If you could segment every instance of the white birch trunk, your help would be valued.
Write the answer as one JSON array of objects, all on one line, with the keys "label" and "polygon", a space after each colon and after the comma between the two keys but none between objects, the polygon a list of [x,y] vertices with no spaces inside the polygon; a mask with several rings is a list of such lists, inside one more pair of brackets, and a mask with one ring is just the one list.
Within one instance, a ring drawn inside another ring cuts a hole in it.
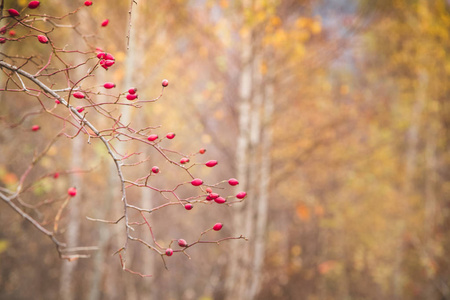
[{"label": "white birch trunk", "polygon": [[[72,173],[69,177],[69,184],[77,188],[78,192],[76,196],[70,199],[70,201],[66,208],[68,211],[68,219],[67,230],[65,234],[66,243],[68,247],[74,247],[79,246],[80,216],[80,200],[82,197],[82,181],[79,173]],[[60,287],[60,292],[59,292],[61,299],[70,300],[75,299],[74,282],[74,271],[77,264],[77,260],[71,262],[67,261],[63,261],[61,266]],[[84,134],[81,134],[72,140],[72,149],[70,167],[72,169],[80,169],[83,165],[83,146],[86,141]],[[76,78],[81,78],[84,74],[84,68],[77,68],[73,74]],[[80,11],[78,15],[79,20],[87,18],[86,14]],[[76,61],[75,60],[74,64],[81,63]],[[77,44],[75,40],[72,43]]]},{"label": "white birch trunk", "polygon": [[404,257],[404,247],[403,238],[407,228],[407,220],[410,215],[409,203],[408,202],[413,192],[413,182],[417,167],[417,157],[419,138],[420,119],[424,109],[424,105],[426,101],[426,91],[428,87],[428,81],[429,77],[427,72],[423,69],[419,71],[418,78],[418,87],[416,93],[416,98],[412,110],[410,125],[406,134],[405,173],[404,184],[402,190],[403,195],[400,204],[404,213],[404,217],[399,219],[397,228],[398,232],[398,244],[395,257],[393,278],[394,290],[394,295],[395,299],[403,299],[404,277],[401,265]]},{"label": "white birch trunk", "polygon": [[[265,242],[267,223],[268,210],[269,192],[270,194],[269,188],[271,177],[271,158],[272,136],[272,117],[274,109],[274,90],[273,79],[270,73],[266,82],[265,87],[263,114],[262,121],[263,125],[261,137],[261,159],[259,165],[260,170],[259,171],[260,176],[259,181],[259,196],[257,204],[257,214],[253,247],[254,251],[252,266],[252,271],[251,282],[248,299],[254,299],[260,289],[262,278],[262,270],[265,254]],[[270,67],[269,73],[273,70]]]},{"label": "white birch trunk", "polygon": [[[67,205],[68,215],[68,221],[67,230],[65,234],[65,239],[68,247],[75,247],[79,245],[80,215],[80,199],[82,195],[81,179],[79,174],[74,173],[70,175],[70,184],[77,188],[78,192],[76,197],[71,198],[69,204]],[[60,293],[61,299],[71,300],[75,299],[74,284],[74,271],[77,264],[77,260],[70,262],[66,260],[62,264],[60,282]],[[78,169],[82,164],[83,142],[84,144],[83,136],[80,136],[72,140],[72,152],[71,169]]]},{"label": "white birch trunk", "polygon": [[[236,175],[240,183],[238,187],[242,190],[248,190],[249,165],[248,161],[249,157],[248,153],[250,140],[250,103],[253,86],[252,79],[252,66],[251,62],[252,52],[251,36],[249,32],[248,36],[242,36],[241,47],[241,55],[242,69],[239,84],[239,106],[238,110],[239,118],[239,122],[238,126],[239,130],[237,141],[236,156]],[[250,259],[247,254],[248,252],[248,243],[237,246],[237,243],[230,243],[231,247],[229,256],[230,263],[226,280],[226,295],[227,299],[238,299],[242,298],[240,294],[241,286],[245,286],[246,279],[248,276],[248,268],[250,264]],[[242,205],[238,205],[234,206],[233,219],[233,235],[249,235],[247,221],[246,219],[249,203],[253,197],[249,195]],[[252,1],[245,1],[242,7],[249,7]]]}]

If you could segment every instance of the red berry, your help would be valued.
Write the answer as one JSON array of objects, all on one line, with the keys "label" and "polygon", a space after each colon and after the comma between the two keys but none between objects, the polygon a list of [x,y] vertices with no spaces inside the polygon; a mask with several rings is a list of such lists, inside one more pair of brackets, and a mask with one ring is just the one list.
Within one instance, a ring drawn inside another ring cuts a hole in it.
[{"label": "red berry", "polygon": [[138,97],[137,94],[127,94],[126,99],[131,101],[134,100]]},{"label": "red berry", "polygon": [[167,87],[169,83],[167,79],[165,79],[162,81],[162,85],[163,87]]},{"label": "red berry", "polygon": [[77,109],[76,110],[80,113],[84,111],[84,107],[79,106],[75,108]]},{"label": "red berry", "polygon": [[84,4],[86,6],[91,6],[93,4],[92,1],[85,1]]},{"label": "red berry", "polygon": [[15,36],[16,34],[17,33],[13,30],[10,30],[9,33],[10,36]]},{"label": "red berry", "polygon": [[76,188],[74,187],[70,187],[68,190],[68,195],[72,197],[76,196],[77,192]]},{"label": "red berry", "polygon": [[208,201],[212,201],[214,199],[209,196],[211,195],[207,195],[205,199]]},{"label": "red berry", "polygon": [[1,37],[0,40],[0,44],[4,44],[7,40],[6,38]]},{"label": "red berry", "polygon": [[128,91],[129,94],[135,94],[137,92],[137,88],[130,88]]},{"label": "red berry", "polygon": [[191,210],[193,207],[193,205],[189,203],[184,206],[186,210]]},{"label": "red berry", "polygon": [[203,148],[202,147],[199,151],[200,154],[204,154],[206,151],[207,150]]},{"label": "red berry", "polygon": [[215,167],[213,166],[217,165],[218,162],[215,160],[211,160],[206,163],[204,164],[208,167]]},{"label": "red berry", "polygon": [[57,179],[57,177],[58,179],[60,174],[57,172],[56,171],[53,175],[53,178]]},{"label": "red berry", "polygon": [[159,173],[160,171],[159,167],[155,166],[153,167],[152,168],[152,172],[155,174]]},{"label": "red berry", "polygon": [[106,70],[108,70],[108,67],[106,65],[106,60],[101,60],[99,64],[100,64],[101,68],[102,67]]},{"label": "red berry", "polygon": [[226,199],[222,197],[218,197],[214,199],[215,202],[219,204],[222,204],[226,202]]},{"label": "red berry", "polygon": [[109,21],[109,19],[105,19],[101,24],[102,27],[104,27],[108,25]]},{"label": "red berry", "polygon": [[188,245],[186,241],[183,239],[179,239],[178,241],[178,245],[181,247],[186,247]]},{"label": "red berry", "polygon": [[82,92],[77,92],[73,93],[73,96],[78,99],[82,99],[86,97],[85,96]]},{"label": "red berry", "polygon": [[8,9],[8,11],[9,15],[14,17],[15,16],[20,16],[19,12],[15,9]]},{"label": "red berry", "polygon": [[39,1],[31,1],[28,5],[28,6],[30,9],[34,9],[38,7],[40,3]]},{"label": "red berry", "polygon": [[181,158],[180,161],[181,164],[185,164],[189,162],[190,161],[189,158]]},{"label": "red berry", "polygon": [[116,59],[112,56],[113,55],[109,53],[105,53],[104,58],[104,59],[109,60],[114,60]]},{"label": "red berry", "polygon": [[148,138],[149,141],[156,141],[154,140],[158,139],[158,135],[155,134],[151,134]]},{"label": "red berry", "polygon": [[114,65],[115,61],[113,60],[106,59],[108,60],[103,59],[101,61],[100,59],[100,64],[103,68],[107,70],[107,69],[113,65]]},{"label": "red berry", "polygon": [[193,180],[192,179],[191,184],[194,186],[199,186],[203,184],[203,181],[201,179],[197,178]]},{"label": "red berry", "polygon": [[101,59],[105,59],[106,55],[106,53],[104,52],[101,52],[97,53],[97,58]]},{"label": "red berry", "polygon": [[31,129],[33,131],[38,131],[40,128],[40,126],[38,125],[33,125]]},{"label": "red berry", "polygon": [[108,82],[103,85],[104,87],[104,88],[108,89],[115,88],[116,86],[115,84],[111,82]]},{"label": "red berry", "polygon": [[60,104],[61,103],[57,98],[55,101],[56,104]]},{"label": "red berry", "polygon": [[173,250],[171,248],[167,248],[165,252],[166,255],[168,256],[172,256],[173,254]]},{"label": "red berry", "polygon": [[239,181],[237,179],[233,178],[232,178],[228,180],[229,185],[234,186],[238,185],[239,183]]},{"label": "red berry", "polygon": [[175,133],[169,133],[165,136],[167,137],[165,138],[172,139],[175,137]]},{"label": "red berry", "polygon": [[48,38],[46,36],[42,35],[38,35],[37,37],[39,41],[39,42],[44,44],[48,43]]},{"label": "red berry", "polygon": [[247,194],[246,192],[241,192],[237,194],[236,197],[236,198],[241,199],[245,198]]},{"label": "red berry", "polygon": [[215,199],[219,197],[220,195],[216,193],[210,193],[209,196],[213,199]]},{"label": "red berry", "polygon": [[212,193],[212,189],[208,187],[207,189],[206,187],[206,192],[208,193]]},{"label": "red berry", "polygon": [[223,225],[222,223],[217,223],[213,226],[213,230],[218,231],[222,229]]},{"label": "red berry", "polygon": [[115,64],[115,60],[110,59],[106,59],[104,62],[104,64],[106,67],[110,67]]}]

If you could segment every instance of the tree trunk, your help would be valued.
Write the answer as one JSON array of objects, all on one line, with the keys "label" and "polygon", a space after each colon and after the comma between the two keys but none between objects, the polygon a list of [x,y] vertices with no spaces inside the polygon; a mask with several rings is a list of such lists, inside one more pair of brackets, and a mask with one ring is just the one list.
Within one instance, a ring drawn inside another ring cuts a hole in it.
[{"label": "tree trunk", "polygon": [[401,205],[403,217],[399,218],[397,229],[398,231],[398,246],[396,252],[394,266],[393,281],[394,295],[395,299],[403,299],[404,277],[402,269],[402,265],[404,257],[404,238],[407,228],[407,223],[410,216],[410,211],[408,202],[414,192],[413,183],[417,167],[417,157],[419,138],[420,119],[423,112],[426,99],[426,92],[428,85],[428,73],[423,69],[419,71],[418,78],[418,87],[416,93],[416,98],[413,105],[410,125],[406,133],[405,171],[404,182],[402,189],[402,194]]},{"label": "tree trunk", "polygon": [[[248,190],[249,163],[250,125],[250,104],[253,86],[252,77],[252,66],[251,62],[252,54],[252,41],[251,34],[247,33],[242,39],[240,43],[241,47],[241,59],[242,67],[239,82],[239,100],[238,115],[239,113],[238,125],[239,131],[237,140],[236,157],[236,169],[237,177],[240,183],[239,186],[241,190]],[[231,248],[230,253],[230,263],[226,280],[226,295],[227,299],[243,299],[241,292],[246,285],[247,279],[249,275],[248,268],[250,267],[249,246],[250,241],[244,245],[235,243],[230,243]],[[251,220],[247,219],[250,204],[254,198],[249,192],[248,198],[240,205],[234,206],[232,234],[237,235],[243,234],[248,237],[250,234],[249,229]],[[245,1],[242,6],[245,8],[250,6],[251,1]]]},{"label": "tree trunk", "polygon": [[[67,230],[65,234],[65,239],[68,247],[74,247],[79,246],[80,216],[80,201],[83,195],[82,188],[82,180],[79,173],[72,173],[69,178],[70,182],[70,185],[77,188],[78,192],[77,196],[71,198],[69,203],[66,208],[68,211],[68,219]],[[77,260],[70,262],[64,260],[61,266],[60,287],[60,295],[61,299],[71,300],[75,299],[74,280],[74,271],[77,264]],[[72,148],[70,169],[80,169],[83,165],[83,146],[86,141],[85,136],[81,133],[77,137],[72,140]],[[72,75],[76,78],[81,78],[84,74],[84,68],[76,68]],[[80,12],[78,15],[78,19],[80,20],[87,17],[85,13]],[[78,43],[74,39],[74,44]],[[74,62],[74,64],[81,63],[79,62]]]},{"label": "tree trunk", "polygon": [[[75,247],[79,245],[80,215],[80,198],[82,197],[81,180],[79,173],[72,173],[70,176],[71,185],[77,188],[79,192],[76,197],[71,198],[67,208],[69,212],[67,230],[65,234],[65,239],[68,247]],[[61,299],[71,300],[76,298],[74,290],[74,271],[77,264],[77,260],[70,262],[66,260],[63,261],[61,270],[60,293]],[[83,146],[84,140],[82,135],[72,140],[72,152],[71,169],[78,169],[83,165],[82,160]]]},{"label": "tree trunk", "polygon": [[265,254],[267,218],[268,212],[269,188],[271,177],[271,157],[272,135],[272,117],[274,109],[274,91],[273,68],[269,68],[269,74],[263,86],[265,86],[265,90],[262,115],[262,124],[263,124],[261,136],[261,158],[259,164],[259,189],[258,196],[256,222],[254,242],[254,253],[252,265],[252,279],[248,299],[254,299],[260,289],[262,278],[262,268]]}]

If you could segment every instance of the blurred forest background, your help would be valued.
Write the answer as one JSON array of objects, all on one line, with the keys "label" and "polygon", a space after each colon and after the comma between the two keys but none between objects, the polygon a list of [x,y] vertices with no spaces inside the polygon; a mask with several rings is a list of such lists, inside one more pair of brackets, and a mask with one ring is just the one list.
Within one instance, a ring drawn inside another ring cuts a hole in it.
[{"label": "blurred forest background", "polygon": [[[64,215],[64,226],[78,228],[77,244],[101,247],[91,258],[69,263],[59,260],[53,244],[4,204],[0,203],[0,299],[321,299],[450,299],[450,104],[450,2],[443,0],[250,0],[238,1],[216,0],[138,1],[133,10],[130,50],[126,49],[129,1],[94,0],[94,5],[71,18],[85,31],[99,36],[94,43],[116,56],[116,65],[106,72],[99,72],[91,83],[97,87],[107,81],[115,82],[119,92],[136,85],[141,98],[153,98],[159,94],[162,78],[171,81],[162,100],[143,109],[128,112],[127,118],[141,124],[162,125],[161,134],[172,131],[178,135],[170,145],[190,154],[204,146],[208,151],[200,159],[218,159],[219,165],[212,170],[199,170],[201,176],[211,181],[234,177],[240,180],[239,190],[245,190],[249,195],[244,203],[231,206],[197,205],[191,212],[178,207],[162,211],[150,219],[158,239],[166,243],[173,237],[194,241],[199,233],[219,220],[225,224],[219,236],[246,235],[250,241],[234,240],[217,245],[201,245],[190,250],[191,260],[180,254],[169,258],[167,272],[157,254],[137,245],[128,261],[131,268],[154,276],[145,279],[123,272],[114,253],[123,241],[122,227],[91,222],[84,217],[116,219],[122,212],[111,164],[100,146],[88,145],[85,139],[59,141],[39,167],[43,173],[79,168],[92,171],[79,175],[69,174],[40,183],[33,191],[37,199],[44,199],[49,193],[64,194],[70,185],[76,185],[80,192]],[[37,105],[36,100],[19,94],[1,93],[0,186],[13,186],[30,161],[35,147],[41,147],[59,131],[59,123],[47,115],[37,115],[18,128],[7,127]],[[53,15],[62,15],[83,4],[81,0],[42,0]],[[25,42],[2,44],[1,52],[24,54],[38,50]],[[83,47],[71,30],[54,31],[53,39],[67,40],[68,48]],[[138,190],[130,192],[136,200],[149,205],[161,201]],[[157,184],[171,186],[181,180],[169,172],[163,172]],[[26,6],[28,1],[5,1],[5,8]],[[38,135],[27,129],[37,123],[42,129]],[[110,24],[104,28],[99,25],[107,17]],[[45,212],[51,216],[55,213],[49,206]]]}]

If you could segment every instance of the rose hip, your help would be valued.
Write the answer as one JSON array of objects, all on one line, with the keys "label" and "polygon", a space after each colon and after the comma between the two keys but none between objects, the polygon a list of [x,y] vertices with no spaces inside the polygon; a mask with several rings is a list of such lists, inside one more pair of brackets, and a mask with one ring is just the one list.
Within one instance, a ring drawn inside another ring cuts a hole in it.
[{"label": "rose hip", "polygon": [[187,243],[184,239],[179,239],[178,241],[178,245],[181,247],[187,247],[188,244]]},{"label": "rose hip", "polygon": [[39,1],[31,1],[28,5],[28,6],[30,9],[34,9],[38,7],[40,3]]},{"label": "rose hip", "polygon": [[151,134],[147,139],[150,141],[154,141],[154,140],[158,139],[158,135],[155,134]]},{"label": "rose hip", "polygon": [[234,186],[238,185],[239,183],[239,181],[237,179],[233,178],[232,178],[228,180],[229,185]]},{"label": "rose hip", "polygon": [[215,160],[211,160],[207,162],[204,164],[208,167],[215,167],[213,166],[217,165],[218,162]]},{"label": "rose hip", "polygon": [[217,223],[213,226],[213,230],[218,231],[222,229],[223,225],[222,223]]},{"label": "rose hip", "polygon": [[68,190],[68,195],[72,197],[76,196],[77,192],[77,189],[74,187],[70,187]]},{"label": "rose hip", "polygon": [[115,84],[111,82],[108,82],[103,85],[105,87],[103,88],[110,89],[115,88],[116,86]]},{"label": "rose hip", "polygon": [[203,184],[203,181],[201,179],[197,178],[193,180],[192,179],[191,184],[194,186],[199,186]]}]

